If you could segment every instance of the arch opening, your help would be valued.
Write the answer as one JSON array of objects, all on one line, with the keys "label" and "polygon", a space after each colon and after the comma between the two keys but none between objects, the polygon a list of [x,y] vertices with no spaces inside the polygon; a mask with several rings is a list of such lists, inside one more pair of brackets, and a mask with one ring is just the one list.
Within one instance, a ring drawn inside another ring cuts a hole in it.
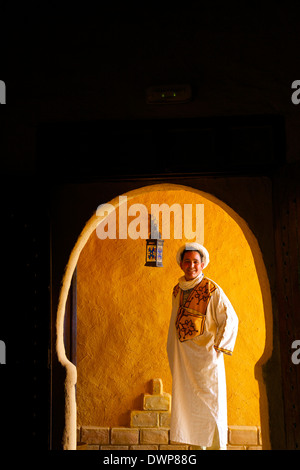
[{"label": "arch opening", "polygon": [[[171,380],[164,351],[166,333],[170,312],[168,308],[172,289],[181,273],[175,262],[175,253],[182,240],[170,239],[165,243],[164,258],[164,269],[154,270],[144,267],[145,241],[128,239],[124,240],[99,240],[96,233],[100,218],[95,214],[87,223],[71,254],[63,282],[57,319],[57,351],[61,362],[67,370],[66,397],[67,404],[66,417],[65,448],[76,448],[76,402],[74,390],[78,372],[77,399],[79,420],[85,419],[84,424],[96,424],[87,422],[92,413],[89,409],[82,410],[83,395],[79,385],[82,379],[80,362],[85,361],[85,375],[88,358],[92,353],[87,344],[80,344],[77,370],[66,358],[63,341],[63,324],[64,308],[74,268],[78,266],[78,284],[83,289],[79,296],[78,318],[80,330],[80,315],[86,318],[86,312],[83,305],[88,295],[90,312],[94,312],[82,327],[80,342],[92,325],[93,331],[93,343],[99,355],[106,350],[111,363],[116,363],[121,345],[124,362],[121,368],[124,372],[121,387],[119,371],[115,377],[111,370],[108,374],[98,365],[94,356],[88,368],[92,376],[97,376],[108,392],[112,386],[118,397],[124,396],[124,391],[135,381],[136,385],[131,395],[121,401],[118,410],[99,411],[97,425],[102,418],[101,425],[125,425],[126,409],[132,408],[136,397],[142,393],[145,383],[155,376],[163,375],[166,391],[171,391]],[[226,361],[228,404],[228,424],[256,424],[261,426],[264,449],[269,447],[268,401],[262,374],[262,365],[266,363],[272,352],[272,311],[270,290],[266,271],[257,241],[244,220],[223,202],[211,195],[190,187],[170,184],[161,184],[145,187],[126,193],[128,205],[139,202],[147,207],[153,202],[173,204],[204,204],[204,243],[211,255],[211,263],[204,273],[220,285],[233,303],[240,320],[240,329],[234,355]],[[140,308],[147,312],[149,325],[154,320],[159,330],[160,346],[151,330],[137,321],[133,329],[128,318],[128,311],[136,319]],[[109,332],[109,317],[115,326],[119,320],[129,335],[126,339],[119,335],[114,345],[108,336],[105,342],[103,331]],[[104,302],[100,295],[92,300],[86,289],[93,278],[108,295]],[[107,272],[113,252],[121,263],[113,269],[107,284],[103,274]],[[127,283],[131,283],[135,288],[131,293],[131,299],[125,297],[125,307],[120,311]],[[143,353],[143,366],[132,357],[139,357],[137,351],[145,351],[145,340],[148,344],[147,357]],[[137,267],[134,274],[137,279],[143,279],[141,289],[140,282],[133,282],[130,271],[133,265]],[[113,301],[109,298],[112,291],[108,284],[119,287],[120,295],[115,292]],[[93,394],[96,386],[88,386],[85,378],[85,393]],[[142,331],[146,339],[138,342],[134,338]],[[119,197],[109,203],[118,209]],[[145,306],[145,298],[149,297],[150,291],[155,293]],[[91,268],[91,259],[95,256],[98,262]],[[101,275],[97,277],[94,272],[98,270],[101,262]],[[134,368],[139,371],[139,382],[134,375]],[[151,375],[146,375],[152,360]],[[155,353],[160,359],[153,365]],[[145,296],[139,297],[138,291],[143,291]],[[104,392],[100,401],[103,405],[105,398]],[[156,316],[158,311],[163,311],[164,315]],[[83,269],[81,281],[79,269]],[[109,308],[113,314],[113,319],[109,313]],[[246,387],[241,391],[241,383]],[[92,408],[96,401],[91,400]],[[161,296],[166,299],[162,304]],[[244,422],[247,414],[248,423]],[[164,366],[159,367],[158,362]]]}]

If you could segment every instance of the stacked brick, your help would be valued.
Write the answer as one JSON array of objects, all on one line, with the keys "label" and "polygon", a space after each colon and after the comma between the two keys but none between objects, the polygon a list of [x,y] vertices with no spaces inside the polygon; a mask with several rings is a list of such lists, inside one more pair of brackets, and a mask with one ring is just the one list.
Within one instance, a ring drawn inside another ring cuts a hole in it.
[{"label": "stacked brick", "polygon": [[[101,450],[198,450],[199,447],[170,442],[169,432],[171,411],[171,395],[163,391],[162,379],[153,379],[152,394],[143,394],[143,410],[135,410],[131,411],[130,422],[130,427],[115,427],[83,426],[78,429],[78,449]],[[254,426],[230,426],[228,430],[228,437],[229,439],[228,450],[257,450],[261,449],[261,440],[259,427]]]},{"label": "stacked brick", "polygon": [[256,426],[229,426],[228,429],[228,447],[227,445],[228,450],[262,450],[262,445],[261,432],[260,427]]}]

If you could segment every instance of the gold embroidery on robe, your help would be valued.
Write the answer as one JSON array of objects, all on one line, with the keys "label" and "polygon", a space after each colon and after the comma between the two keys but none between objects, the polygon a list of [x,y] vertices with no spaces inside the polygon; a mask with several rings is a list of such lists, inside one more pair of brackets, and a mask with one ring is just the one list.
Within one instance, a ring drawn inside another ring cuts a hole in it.
[{"label": "gold embroidery on robe", "polygon": [[[210,280],[204,277],[201,282],[196,286],[194,288],[189,295],[184,304],[183,303],[183,291],[181,290],[180,306],[178,310],[175,326],[176,325],[179,341],[183,342],[203,334],[205,323],[206,312],[208,303],[212,294],[218,287]],[[180,290],[178,283],[173,290],[173,294],[175,298]]]}]

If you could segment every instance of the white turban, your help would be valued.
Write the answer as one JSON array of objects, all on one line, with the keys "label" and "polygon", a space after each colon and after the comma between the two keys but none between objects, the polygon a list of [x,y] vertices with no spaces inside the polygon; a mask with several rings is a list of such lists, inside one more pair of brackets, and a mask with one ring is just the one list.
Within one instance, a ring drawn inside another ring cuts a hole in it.
[{"label": "white turban", "polygon": [[205,247],[195,242],[193,243],[185,243],[178,251],[176,256],[176,260],[179,266],[180,266],[181,260],[181,256],[183,252],[183,251],[187,250],[192,251],[199,251],[201,254],[204,265],[203,269],[206,268],[209,263],[209,254]]}]

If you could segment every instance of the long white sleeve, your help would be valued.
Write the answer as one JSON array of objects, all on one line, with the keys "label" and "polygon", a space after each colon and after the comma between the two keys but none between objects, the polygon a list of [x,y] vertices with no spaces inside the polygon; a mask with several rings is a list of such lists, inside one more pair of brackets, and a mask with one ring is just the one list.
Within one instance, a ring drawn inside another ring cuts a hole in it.
[{"label": "long white sleeve", "polygon": [[217,327],[214,346],[216,350],[227,354],[232,355],[234,348],[236,340],[238,329],[238,318],[229,300],[221,288],[219,287],[213,294],[211,299],[212,305],[211,305],[214,317]]}]

